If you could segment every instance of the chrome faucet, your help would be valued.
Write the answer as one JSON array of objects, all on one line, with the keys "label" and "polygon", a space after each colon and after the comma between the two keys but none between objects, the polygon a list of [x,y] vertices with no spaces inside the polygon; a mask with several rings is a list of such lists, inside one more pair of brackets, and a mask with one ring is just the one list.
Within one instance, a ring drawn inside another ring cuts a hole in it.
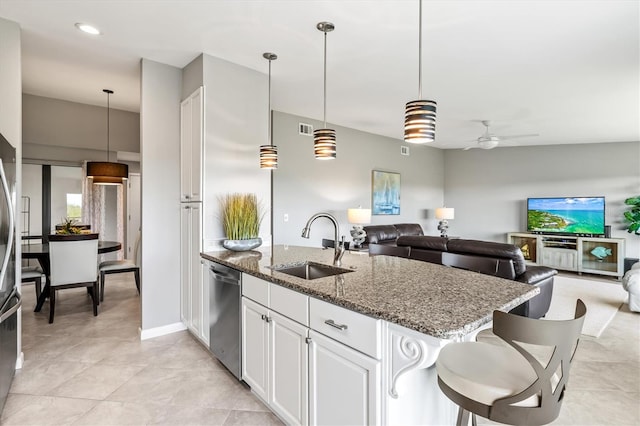
[{"label": "chrome faucet", "polygon": [[329,219],[333,223],[335,231],[334,244],[334,255],[333,266],[341,266],[341,260],[344,254],[345,250],[345,236],[342,236],[341,240],[338,242],[339,226],[338,222],[335,217],[328,213],[317,213],[312,216],[307,222],[302,232],[302,237],[308,239],[310,234],[310,228],[312,223],[318,218],[323,217]]}]

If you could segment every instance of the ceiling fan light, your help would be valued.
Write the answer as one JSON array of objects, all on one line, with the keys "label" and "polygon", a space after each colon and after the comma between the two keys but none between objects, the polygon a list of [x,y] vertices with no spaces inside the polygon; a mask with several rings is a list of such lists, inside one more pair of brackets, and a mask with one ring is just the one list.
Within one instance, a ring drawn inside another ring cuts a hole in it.
[{"label": "ceiling fan light", "polygon": [[278,169],[278,157],[277,146],[271,145],[260,145],[260,169]]},{"label": "ceiling fan light", "polygon": [[407,103],[405,110],[404,135],[405,142],[409,143],[420,144],[433,142],[435,139],[436,116],[437,102],[429,100],[415,100]]},{"label": "ceiling fan light", "polygon": [[77,29],[85,33],[93,35],[101,35],[101,34],[100,30],[93,26],[88,24],[82,23],[76,23],[75,25]]},{"label": "ceiling fan light", "polygon": [[331,160],[336,158],[336,131],[332,129],[316,129],[314,132],[314,149],[315,159],[322,160]]}]

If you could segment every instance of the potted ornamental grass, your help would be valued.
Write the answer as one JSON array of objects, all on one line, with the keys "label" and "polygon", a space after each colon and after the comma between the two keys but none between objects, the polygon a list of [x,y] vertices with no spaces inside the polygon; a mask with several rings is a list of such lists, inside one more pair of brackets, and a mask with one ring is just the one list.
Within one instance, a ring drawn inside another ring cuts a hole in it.
[{"label": "potted ornamental grass", "polygon": [[226,238],[223,242],[223,247],[233,251],[244,251],[251,250],[261,245],[262,241],[259,235],[259,230],[264,214],[263,209],[255,194],[249,193],[233,193],[220,197],[221,209],[221,219],[223,228]]}]

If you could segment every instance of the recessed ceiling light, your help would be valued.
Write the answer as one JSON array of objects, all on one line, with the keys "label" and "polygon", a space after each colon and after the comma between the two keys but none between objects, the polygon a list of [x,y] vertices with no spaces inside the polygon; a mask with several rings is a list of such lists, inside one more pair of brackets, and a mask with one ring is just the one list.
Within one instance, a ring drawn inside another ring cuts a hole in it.
[{"label": "recessed ceiling light", "polygon": [[101,33],[98,29],[88,24],[80,23],[76,23],[75,25],[77,29],[86,33],[94,35],[100,35]]}]

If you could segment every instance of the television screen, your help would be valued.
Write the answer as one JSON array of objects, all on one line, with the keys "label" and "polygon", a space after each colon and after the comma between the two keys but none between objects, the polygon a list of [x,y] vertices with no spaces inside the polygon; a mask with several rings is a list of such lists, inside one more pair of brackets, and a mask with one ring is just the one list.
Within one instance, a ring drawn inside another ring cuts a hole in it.
[{"label": "television screen", "polygon": [[580,234],[605,235],[605,197],[574,197],[572,198],[529,198],[527,204],[527,230],[531,232],[566,234]]}]

